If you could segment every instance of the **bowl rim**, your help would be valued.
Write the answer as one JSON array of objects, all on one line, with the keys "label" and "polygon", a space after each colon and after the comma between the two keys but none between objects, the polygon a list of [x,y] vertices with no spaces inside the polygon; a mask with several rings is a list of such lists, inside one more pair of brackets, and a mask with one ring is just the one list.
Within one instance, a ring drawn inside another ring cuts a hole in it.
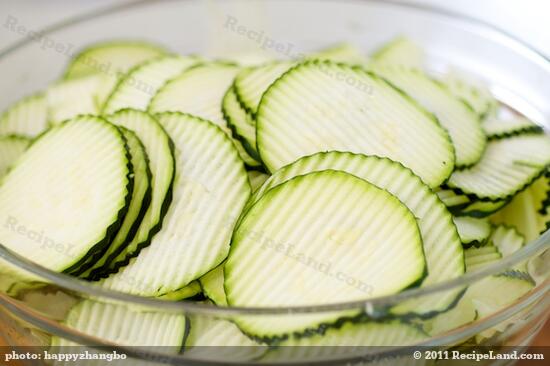
[{"label": "bowl rim", "polygon": [[[397,294],[344,302],[319,305],[310,305],[275,307],[220,307],[215,305],[185,301],[171,302],[154,298],[149,298],[101,288],[95,284],[61,273],[54,272],[22,257],[0,244],[0,258],[15,266],[56,285],[58,287],[82,295],[152,308],[169,312],[181,312],[222,315],[272,315],[296,313],[309,313],[337,311],[362,308],[371,309],[375,306],[393,305],[405,300],[460,288],[486,277],[500,273],[550,248],[550,229],[542,235],[513,254],[479,271],[421,288],[408,289]],[[525,55],[538,62],[550,71],[550,59],[527,43],[499,28],[483,21],[432,5],[412,3],[402,0],[344,0],[353,3],[366,3],[403,8],[445,18],[479,28],[483,31],[500,37],[520,48]],[[178,2],[188,2],[193,0],[138,0],[107,7],[64,20],[44,28],[40,33],[46,35],[115,13],[146,6],[153,6],[161,3]],[[32,43],[32,39],[23,39],[0,51],[0,60],[21,48]],[[550,280],[546,280],[535,289],[546,291],[550,290]],[[312,2],[316,1],[335,2],[339,0],[307,0]]]}]

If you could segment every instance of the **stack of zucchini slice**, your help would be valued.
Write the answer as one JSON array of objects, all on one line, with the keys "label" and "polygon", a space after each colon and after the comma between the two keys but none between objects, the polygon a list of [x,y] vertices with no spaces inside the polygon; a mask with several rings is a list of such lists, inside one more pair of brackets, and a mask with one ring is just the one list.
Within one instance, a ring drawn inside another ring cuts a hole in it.
[{"label": "stack of zucchini slice", "polygon": [[[398,38],[368,58],[347,43],[313,53],[300,60],[276,60],[254,66],[172,54],[156,45],[133,42],[110,42],[86,48],[70,64],[63,79],[46,90],[17,102],[0,117],[0,242],[14,252],[53,271],[74,275],[112,290],[168,301],[204,301],[212,306],[279,307],[327,305],[396,294],[410,288],[423,288],[478,271],[521,249],[548,228],[550,141],[540,126],[521,116],[506,118],[499,113],[503,108],[484,85],[453,70],[442,76],[430,75],[423,50],[407,38]],[[236,355],[236,359],[326,357],[306,351],[288,351],[287,346],[381,346],[419,342],[492,313],[525,294],[535,286],[525,263],[474,284],[371,309],[343,310],[292,316],[262,316],[225,319],[125,312],[124,305],[85,300],[70,309],[65,324],[84,332],[127,345],[165,345],[200,355],[200,346],[258,346],[257,351]],[[16,294],[28,292],[33,279],[14,266],[3,262],[2,273],[9,273],[13,281],[2,281],[3,290]],[[502,329],[481,333],[479,341]],[[64,341],[55,339],[53,345],[64,346]]]}]

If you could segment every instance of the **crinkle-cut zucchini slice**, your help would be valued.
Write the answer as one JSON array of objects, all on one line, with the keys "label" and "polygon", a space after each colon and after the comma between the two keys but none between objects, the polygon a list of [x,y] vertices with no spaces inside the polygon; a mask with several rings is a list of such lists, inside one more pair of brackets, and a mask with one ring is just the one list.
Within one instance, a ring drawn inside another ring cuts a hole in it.
[{"label": "crinkle-cut zucchini slice", "polygon": [[[120,304],[103,303],[91,300],[85,300],[72,308],[64,321],[65,326],[89,336],[121,346],[162,348],[162,353],[178,354],[184,341],[187,321],[184,315],[169,313],[161,311],[157,312],[136,310]],[[69,351],[75,348],[77,344],[55,336],[52,340],[52,346],[56,352]]]},{"label": "crinkle-cut zucchini slice", "polygon": [[363,64],[367,61],[367,57],[360,49],[349,43],[343,42],[345,43],[339,43],[332,46],[303,55],[303,58],[309,60],[317,59],[318,60],[327,60],[337,62],[352,64]]},{"label": "crinkle-cut zucchini slice", "polygon": [[252,171],[248,171],[249,180],[250,180],[253,193],[257,191],[264,183],[270,176],[270,175],[258,171],[250,170]]},{"label": "crinkle-cut zucchini slice", "polygon": [[119,110],[127,108],[132,108],[140,110],[146,110],[150,101],[159,89],[168,81],[197,63],[199,59],[192,57],[170,56],[165,56],[160,58],[152,60],[137,66],[124,75],[110,95],[102,107],[102,113],[105,115],[113,114]]},{"label": "crinkle-cut zucchini slice", "polygon": [[[238,99],[244,109],[254,118],[256,114],[262,96],[269,86],[294,65],[296,65],[296,61],[273,61],[266,64],[243,69],[237,76],[235,80],[235,90]],[[303,55],[304,60],[327,60],[335,62],[339,62],[355,64],[362,64],[366,62],[365,56],[356,48],[347,43],[343,43],[311,53]]]},{"label": "crinkle-cut zucchini slice", "polygon": [[528,119],[524,117],[517,117],[515,118],[508,119],[490,118],[483,122],[482,126],[485,133],[489,139],[499,139],[511,137],[524,134],[542,133],[544,132],[543,128]]},{"label": "crinkle-cut zucchini slice", "polygon": [[221,265],[215,268],[200,278],[199,281],[203,292],[205,296],[209,299],[215,304],[219,306],[227,306],[227,302],[224,285],[225,280],[224,273],[224,262]]},{"label": "crinkle-cut zucchini slice", "polygon": [[151,43],[131,41],[115,41],[98,43],[86,48],[75,55],[67,67],[65,72],[64,79],[72,79],[99,73],[116,75],[125,73],[135,66],[149,60],[165,55],[168,52],[163,48]]},{"label": "crinkle-cut zucchini slice", "polygon": [[5,110],[0,117],[0,135],[4,136],[11,135],[16,135],[28,137],[33,137],[38,135],[48,128],[48,111],[46,98],[44,93],[39,93],[24,98],[18,101]]},{"label": "crinkle-cut zucchini slice", "polygon": [[121,126],[118,126],[126,139],[130,154],[133,168],[134,187],[129,208],[122,224],[109,246],[108,250],[96,261],[89,262],[86,266],[82,266],[78,271],[72,274],[85,278],[92,279],[91,274],[93,270],[101,269],[106,263],[112,253],[120,251],[127,247],[134,238],[137,233],[150,204],[152,195],[152,188],[151,184],[152,176],[149,165],[149,160],[147,154],[143,145],[135,133]]},{"label": "crinkle-cut zucchini slice", "polygon": [[466,259],[472,259],[476,257],[483,256],[490,254],[497,254],[500,252],[499,251],[496,246],[495,246],[491,244],[483,247],[475,248],[470,248],[466,249],[464,253]]},{"label": "crinkle-cut zucchini slice", "polygon": [[454,217],[453,220],[457,228],[462,244],[467,247],[472,246],[483,246],[488,240],[491,234],[492,230],[489,220],[470,217]]},{"label": "crinkle-cut zucchini slice", "polygon": [[[475,307],[477,313],[478,319],[483,319],[494,314],[512,304],[517,300],[525,295],[536,286],[528,274],[522,271],[512,270],[498,275],[489,277],[478,282],[470,286],[471,288],[470,300]],[[496,332],[503,332],[516,319],[512,319],[501,323],[476,335],[476,340],[479,344],[483,339],[493,336]]]},{"label": "crinkle-cut zucchini slice", "polygon": [[513,198],[510,204],[490,217],[491,221],[495,224],[502,224],[514,227],[518,230],[521,235],[525,237],[526,242],[530,242],[536,239],[548,229],[548,225],[550,218],[548,210],[550,183],[550,179],[547,177],[548,173],[546,173],[536,180],[526,189]]},{"label": "crinkle-cut zucchini slice", "polygon": [[499,225],[494,229],[490,239],[492,243],[504,257],[511,255],[520,249],[525,245],[525,238],[515,229],[517,228],[501,225]]},{"label": "crinkle-cut zucchini slice", "polygon": [[259,158],[256,147],[256,133],[255,122],[251,116],[243,109],[238,100],[233,87],[227,91],[227,92],[223,99],[222,106],[222,110],[226,121],[233,134],[233,137],[240,141],[246,152],[256,160],[259,161]]},{"label": "crinkle-cut zucchini slice", "polygon": [[[222,128],[227,135],[231,136],[231,131],[224,118],[222,107],[224,97],[227,91],[231,86],[235,77],[240,69],[236,65],[220,63],[212,63],[192,67],[170,80],[160,88],[150,102],[148,109],[151,113],[176,112],[188,113],[210,121]],[[250,167],[261,167],[261,164],[247,151],[251,151],[250,147],[246,148],[240,140],[234,139],[234,143],[243,161]]]},{"label": "crinkle-cut zucchini slice", "polygon": [[222,362],[233,361],[231,362],[245,361],[249,361],[257,359],[264,355],[268,350],[267,345],[259,343],[245,335],[238,327],[238,326],[229,320],[206,315],[199,315],[189,316],[189,322],[190,328],[188,337],[186,339],[184,352],[187,356],[206,360]]},{"label": "crinkle-cut zucchini slice", "polygon": [[0,137],[0,179],[7,173],[9,169],[16,161],[26,150],[31,143],[31,139],[21,136],[12,135],[8,136]]},{"label": "crinkle-cut zucchini slice", "polygon": [[466,206],[471,202],[471,199],[467,196],[463,194],[456,193],[456,192],[450,189],[440,188],[442,189],[436,189],[435,191],[438,196],[445,205],[450,209],[454,209]]},{"label": "crinkle-cut zucchini slice", "polygon": [[129,206],[133,185],[133,173],[125,139],[120,131],[113,125],[98,117],[82,116],[51,129],[37,139],[4,178],[0,190],[0,220],[4,223],[0,228],[0,241],[4,246],[27,259],[54,271],[70,273],[95,256],[104,252],[121,225]]},{"label": "crinkle-cut zucchini slice", "polygon": [[[261,360],[265,362],[278,362],[307,361],[311,362],[318,361],[326,362],[333,359],[365,357],[377,357],[393,359],[387,353],[393,347],[401,347],[410,346],[427,340],[428,336],[420,327],[397,320],[382,322],[346,322],[338,327],[329,327],[323,332],[307,337],[300,337],[292,336],[276,345]],[[382,355],[385,347],[386,355]]]},{"label": "crinkle-cut zucchini slice", "polygon": [[415,68],[422,69],[424,68],[426,61],[426,57],[425,52],[417,43],[410,39],[402,36],[400,36],[383,45],[383,46],[373,53],[371,57],[371,65],[398,65]]},{"label": "crinkle-cut zucchini slice", "polygon": [[454,150],[447,133],[439,124],[435,118],[383,80],[374,75],[357,68],[335,63],[314,61],[302,64],[290,70],[274,83],[263,96],[257,115],[257,146],[264,165],[271,173],[301,157],[319,152],[335,150],[384,156],[401,163],[411,169],[431,187],[439,186],[449,175],[454,167]]},{"label": "crinkle-cut zucchini slice", "polygon": [[149,111],[152,113],[173,112],[180,112],[194,115],[210,121],[218,125],[227,129],[222,110],[222,101],[226,92],[230,87],[240,68],[232,64],[212,63],[193,67],[183,72],[169,81],[159,89],[157,93],[152,99],[149,105]]},{"label": "crinkle-cut zucchini slice", "polygon": [[[261,306],[278,307],[333,303],[364,299],[385,294],[393,294],[420,283],[424,279],[426,266],[422,241],[415,217],[394,195],[350,174],[332,170],[327,170],[296,177],[267,191],[249,210],[234,233],[230,254],[225,266],[225,288],[229,306]],[[261,337],[271,337],[315,327],[324,322],[331,322],[351,311],[304,315],[284,319],[265,316],[236,318],[240,328],[247,333]],[[390,268],[399,267],[399,271],[388,272]]]},{"label": "crinkle-cut zucchini slice", "polygon": [[104,287],[141,296],[161,296],[180,289],[222,263],[228,255],[231,237],[236,221],[250,194],[250,187],[244,165],[230,139],[221,129],[211,122],[189,115],[178,113],[166,113],[157,116],[161,124],[173,140],[176,158],[176,175],[173,191],[173,200],[163,222],[161,231],[153,237],[150,246],[142,250],[139,255],[118,273],[110,277],[103,282]]},{"label": "crinkle-cut zucchini slice", "polygon": [[480,160],[486,146],[486,137],[482,129],[479,117],[469,106],[449,92],[445,87],[438,83],[420,70],[399,66],[382,66],[372,68],[376,73],[383,77],[412,98],[421,106],[436,116],[444,128],[448,131],[454,146],[456,155],[456,164],[458,168],[472,165]]},{"label": "crinkle-cut zucchini slice", "polygon": [[[426,330],[433,336],[455,329],[479,319],[489,316],[504,308],[528,292],[534,287],[534,283],[526,273],[515,271],[508,271],[501,274],[484,278],[470,285],[461,299],[455,307],[447,312],[430,319],[424,323]],[[468,267],[468,272],[472,272],[491,262],[489,262],[472,268]],[[482,333],[486,335],[495,333],[493,328]],[[503,329],[504,324],[500,324],[496,329]]]},{"label": "crinkle-cut zucchini slice", "polygon": [[[454,207],[449,207],[449,210],[457,217],[463,217],[484,218],[488,217],[500,210],[507,205],[510,201],[509,199],[493,201],[484,201],[470,197],[469,196],[470,202],[467,204],[462,206]],[[459,194],[460,197],[468,197],[463,194]]]},{"label": "crinkle-cut zucchini slice", "polygon": [[91,271],[91,279],[99,279],[127,265],[130,259],[138,255],[141,250],[150,244],[152,238],[160,229],[164,218],[172,200],[172,189],[174,181],[175,171],[174,145],[169,136],[156,119],[144,112],[130,109],[126,109],[107,117],[112,123],[132,130],[141,141],[147,153],[149,166],[152,175],[151,180],[152,191],[151,202],[142,220],[138,229],[131,242],[124,246],[110,247],[106,254],[105,265]]},{"label": "crinkle-cut zucchini slice", "polygon": [[117,83],[117,79],[114,75],[97,74],[93,74],[80,78],[67,80],[63,80],[51,86],[47,91],[46,96],[48,108],[48,120],[50,124],[58,124],[68,119],[84,114],[99,114],[101,107],[111,91]]},{"label": "crinkle-cut zucchini slice", "polygon": [[261,66],[246,68],[239,72],[235,79],[234,88],[238,100],[243,108],[254,117],[255,116],[263,94],[271,85],[296,63],[292,61],[276,61]]},{"label": "crinkle-cut zucchini slice", "polygon": [[158,297],[158,299],[169,301],[180,301],[191,298],[200,294],[202,290],[201,286],[198,281],[193,281],[188,285],[182,288],[177,290]]},{"label": "crinkle-cut zucchini slice", "polygon": [[497,110],[499,104],[487,86],[482,82],[469,75],[456,70],[451,70],[445,74],[441,81],[453,95],[465,101],[476,113],[480,118],[485,119],[491,118]]},{"label": "crinkle-cut zucchini slice", "polygon": [[[526,240],[524,236],[519,233],[517,229],[512,226],[503,225],[499,225],[494,229],[490,239],[491,243],[497,248],[502,257],[506,257],[511,255],[522,248],[526,244]],[[523,272],[527,272],[527,262],[523,262],[512,268]]]},{"label": "crinkle-cut zucchini slice", "polygon": [[[417,219],[421,235],[428,268],[428,275],[421,285],[424,286],[461,276],[465,272],[461,243],[452,217],[440,200],[416,175],[400,164],[386,158],[341,152],[316,153],[298,160],[274,173],[253,196],[246,207],[250,207],[272,188],[284,183],[297,176],[328,169],[344,171],[386,190],[396,197],[408,207]],[[403,302],[395,311],[401,314],[408,311],[422,314],[437,311],[444,311],[455,299],[458,293],[450,293],[443,295],[427,297],[419,302]]]},{"label": "crinkle-cut zucchini slice", "polygon": [[454,171],[447,183],[449,187],[458,189],[462,192],[476,197],[483,200],[490,200],[495,201],[509,199],[524,189],[542,174],[550,163],[550,137],[543,135],[523,135],[489,142],[485,153],[480,161],[470,169]]}]

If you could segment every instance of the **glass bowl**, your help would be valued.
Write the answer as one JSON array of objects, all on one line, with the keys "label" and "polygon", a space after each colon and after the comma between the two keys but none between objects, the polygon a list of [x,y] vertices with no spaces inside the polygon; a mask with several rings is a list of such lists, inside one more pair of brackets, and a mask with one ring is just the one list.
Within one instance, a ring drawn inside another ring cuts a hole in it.
[{"label": "glass bowl", "polygon": [[[350,303],[288,308],[227,308],[191,301],[171,302],[128,295],[105,290],[93,284],[47,270],[29,262],[0,246],[0,256],[6,261],[33,276],[33,290],[0,292],[0,343],[42,351],[51,349],[76,351],[89,347],[138,359],[141,364],[208,365],[279,364],[360,364],[372,360],[371,356],[400,352],[396,357],[411,357],[414,350],[440,350],[461,345],[479,345],[493,349],[528,346],[545,323],[550,312],[550,232],[510,256],[475,273],[429,287],[404,291],[400,294]],[[451,65],[483,79],[502,103],[527,116],[546,128],[550,127],[550,62],[538,52],[502,31],[477,21],[409,2],[389,1],[332,0],[208,1],[175,0],[171,1],[140,1],[100,11],[63,22],[30,37],[30,33],[0,55],[0,69],[2,76],[0,107],[5,107],[19,98],[45,87],[60,77],[72,51],[98,41],[117,39],[144,39],[160,43],[179,53],[194,53],[223,58],[246,54],[252,59],[269,57],[284,58],[342,41],[351,42],[369,53],[397,35],[406,35],[427,49],[431,71],[439,72]],[[433,331],[433,317],[408,316],[407,321],[432,332],[421,340],[389,344],[384,347],[329,347],[307,347],[299,354],[284,351],[285,347],[235,346],[228,337],[211,347],[198,347],[190,352],[181,344],[148,344],[94,336],[94,329],[103,319],[97,318],[85,331],[70,328],[65,322],[68,309],[76,305],[106,308],[128,317],[125,325],[138,334],[142,323],[153,320],[166,333],[181,324],[185,338],[195,321],[224,323],[219,332],[239,331],[234,324],[245,321],[292,322],[310,318],[350,318],[357,324],[371,324],[396,317],[390,310],[413,302],[430,301],[464,292],[466,288],[481,284],[525,262],[537,281],[532,289],[515,301],[491,307],[491,311],[457,327],[440,327],[439,331]],[[253,30],[257,36],[251,37],[240,29]],[[0,283],[9,279],[0,273]],[[9,14],[18,22],[16,14]]]}]

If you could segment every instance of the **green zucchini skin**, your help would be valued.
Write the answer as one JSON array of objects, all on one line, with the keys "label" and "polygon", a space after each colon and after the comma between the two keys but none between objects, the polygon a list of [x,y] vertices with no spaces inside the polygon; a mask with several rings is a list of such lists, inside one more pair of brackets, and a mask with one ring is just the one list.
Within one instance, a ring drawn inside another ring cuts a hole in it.
[{"label": "green zucchini skin", "polygon": [[[128,163],[128,183],[127,187],[128,193],[125,199],[125,208],[119,212],[116,222],[110,227],[107,230],[105,238],[98,244],[98,250],[90,251],[80,262],[65,270],[64,273],[71,274],[69,275],[77,276],[88,269],[103,256],[111,244],[112,240],[116,235],[120,229],[128,212],[130,206],[134,185],[134,175],[130,152],[126,138],[120,129],[117,128],[124,142],[126,151],[126,156]],[[106,121],[107,123],[111,124],[110,122]]]},{"label": "green zucchini skin", "polygon": [[[386,158],[343,152],[332,151],[314,154],[300,159],[278,170],[255,192],[243,211],[242,219],[250,209],[269,190],[295,177],[313,172],[331,169],[346,172],[365,180],[389,192],[395,196],[411,210],[416,217],[422,237],[427,264],[428,275],[420,286],[427,286],[432,283],[446,279],[456,278],[465,272],[461,242],[452,217],[438,196],[409,169],[398,163]],[[413,302],[404,303],[393,311],[401,316],[429,314],[445,311],[454,300],[453,293],[447,296],[427,297],[422,303],[413,306]],[[385,309],[387,313],[393,309]],[[456,297],[461,292],[457,290]],[[437,226],[437,230],[432,229]]]},{"label": "green zucchini skin", "polygon": [[[439,186],[451,173],[455,164],[455,154],[449,135],[434,116],[423,109],[409,97],[382,78],[359,67],[348,66],[327,61],[308,61],[292,68],[271,85],[263,95],[258,111],[256,123],[257,131],[257,145],[260,156],[269,171],[273,172],[299,158],[318,152],[335,150],[383,156],[401,162],[422,178],[431,187]],[[379,110],[380,103],[392,104],[392,113],[407,113],[408,123],[394,124],[379,121],[395,121],[397,117],[388,116],[390,109]],[[352,86],[328,75],[344,75],[355,81]],[[429,157],[420,158],[428,153],[422,149],[430,145],[432,155],[437,151],[437,162]],[[414,150],[406,154],[398,147],[408,146]],[[292,98],[298,86],[300,99]],[[367,92],[356,84],[369,86]],[[367,128],[371,140],[364,139]],[[350,108],[356,112],[352,114],[343,112]],[[420,168],[417,164],[419,159],[425,162]],[[416,138],[414,142],[409,140],[413,133]],[[334,94],[338,88],[342,89],[339,94]],[[364,137],[359,145],[358,136]],[[373,135],[381,135],[373,141]],[[417,160],[410,159],[413,154]]]},{"label": "green zucchini skin", "polygon": [[[143,218],[138,232],[142,229],[144,233],[141,238],[135,235],[132,241],[133,247],[128,246],[122,247],[110,255],[104,266],[98,269],[90,275],[93,280],[98,281],[118,272],[129,264],[133,258],[137,257],[142,250],[150,245],[152,239],[162,228],[163,220],[169,209],[172,201],[176,166],[175,159],[175,145],[169,136],[156,119],[145,112],[139,111],[132,109],[123,109],[108,118],[115,123],[132,130],[132,124],[143,122],[144,120],[153,125],[159,135],[159,139],[164,157],[168,165],[165,167],[157,167],[161,171],[168,172],[167,180],[163,182],[164,186],[158,195],[159,208],[158,213],[153,213],[154,219],[150,222],[146,222]],[[150,210],[152,205],[148,205]]]},{"label": "green zucchini skin", "polygon": [[[401,239],[414,232],[414,239],[407,239],[407,244],[399,251],[399,258],[407,253],[408,258],[414,258],[414,262],[409,261],[406,267],[402,266],[399,278],[392,277],[389,284],[371,274],[370,260],[362,263],[363,269],[369,269],[368,275],[362,271],[358,281],[364,280],[367,275],[374,291],[401,291],[422,282],[427,274],[422,239],[414,215],[394,196],[370,183],[346,172],[331,170],[317,171],[294,177],[268,190],[246,213],[245,217],[240,221],[232,239],[231,251],[225,266],[225,283],[224,284],[229,306],[267,306],[267,300],[271,306],[299,305],[304,303],[325,303],[375,296],[376,292],[368,294],[363,289],[350,286],[324,273],[320,273],[300,260],[289,260],[287,255],[273,255],[256,242],[267,245],[270,243],[294,243],[295,252],[313,256],[315,245],[330,248],[333,257],[345,247],[354,252],[364,247],[366,252],[380,241],[379,235],[370,235],[370,224],[367,229],[354,220],[352,225],[343,223],[333,228],[325,220],[328,220],[328,214],[337,215],[338,210],[346,210],[352,199],[363,214],[361,220],[370,220],[367,217],[374,213],[375,207],[384,201],[384,208],[382,214],[385,215],[391,210],[391,215],[386,218],[389,221],[398,217],[404,223],[398,227],[403,231]],[[277,322],[272,317],[246,318],[236,320],[240,328],[248,334],[268,339],[292,332],[305,332],[307,329],[315,329],[321,324],[335,322],[338,318],[353,317],[358,314],[354,310],[335,312],[311,316],[304,315],[287,322]],[[258,282],[252,279],[264,278],[265,271],[275,273],[269,269],[276,267],[279,273],[276,277],[286,284],[278,286],[277,291],[264,292],[273,286],[270,283],[276,280],[273,274],[268,276],[270,281],[262,284],[267,287],[257,288]],[[306,284],[314,279],[332,294],[337,287],[342,294],[337,298],[333,296],[329,300],[320,288],[314,294]],[[268,219],[279,210],[295,208],[292,212],[295,226],[289,226],[289,221],[281,222],[283,215],[273,222]],[[308,276],[302,275],[302,281],[295,283],[281,277],[293,273],[307,272]],[[247,233],[262,233],[261,238],[268,238],[267,244],[262,239],[252,240]],[[317,262],[327,261],[323,250],[315,256]],[[302,218],[299,207],[307,207],[309,214]],[[372,206],[361,206],[368,199],[361,195],[366,194]],[[332,210],[338,196],[338,210]],[[398,204],[399,209],[391,210],[390,207]],[[349,265],[346,270],[349,276],[352,269]],[[391,242],[397,247],[401,245],[394,241]],[[254,263],[253,269],[246,265]],[[353,211],[353,217],[360,211]],[[339,265],[333,266],[333,273]],[[281,292],[284,287],[289,291]],[[315,224],[311,223],[315,216]],[[342,197],[347,197],[343,203]]]},{"label": "green zucchini skin", "polygon": [[[129,148],[132,160],[140,158],[143,160],[135,162],[145,166],[138,174],[136,165],[134,164],[135,175],[144,174],[138,178],[143,180],[146,187],[143,192],[136,191],[136,182],[137,178],[134,179],[134,192],[131,199],[129,210],[136,209],[135,204],[139,205],[136,215],[128,211],[122,226],[126,225],[126,220],[132,220],[131,224],[126,232],[118,232],[107,251],[99,258],[92,263],[85,265],[72,275],[74,275],[92,281],[99,279],[103,270],[111,255],[116,256],[130,244],[137,233],[151,202],[152,196],[152,176],[147,153],[143,144],[136,134],[122,126],[117,127],[127,136],[133,140],[132,143],[138,145]],[[134,152],[133,149],[139,149],[136,152],[139,156],[133,156]],[[116,242],[120,235],[124,236],[122,240],[120,239]]]},{"label": "green zucchini skin", "polygon": [[250,186],[244,164],[229,136],[219,127],[213,123],[194,116],[177,112],[168,112],[155,116],[171,138],[175,145],[176,176],[173,187],[173,200],[163,222],[163,227],[153,238],[149,247],[141,252],[137,258],[119,271],[102,282],[102,287],[148,297],[163,296],[181,289],[222,263],[229,251],[230,240],[234,225],[250,194]]},{"label": "green zucchini skin", "polygon": [[[85,251],[69,255],[59,255],[55,263],[44,263],[46,267],[59,272],[71,274],[97,257],[106,250],[113,236],[118,230],[127,212],[133,188],[133,169],[130,159],[126,140],[118,128],[102,118],[93,116],[81,116],[61,124],[46,131],[33,140],[24,156],[18,162],[4,179],[2,188],[8,189],[11,180],[16,180],[20,171],[24,171],[28,165],[39,161],[42,167],[51,165],[55,172],[58,162],[49,161],[49,155],[41,152],[38,157],[36,151],[48,150],[54,152],[55,148],[50,148],[49,144],[57,144],[57,140],[68,134],[76,141],[83,139],[89,141],[94,138],[93,133],[104,134],[104,142],[112,145],[116,143],[119,155],[114,155],[110,166],[114,168],[115,162],[120,162],[120,166],[116,167],[118,176],[124,186],[116,187],[120,194],[124,193],[110,222],[103,230],[100,239],[86,248],[79,248]],[[70,189],[78,189],[76,185]],[[36,258],[38,262],[44,258]],[[75,145],[68,145],[75,149]],[[98,150],[105,154],[104,150]],[[83,153],[92,151],[85,150]],[[40,222],[35,225],[41,226]],[[67,259],[65,262],[60,259]],[[82,149],[82,145],[77,148]],[[104,158],[104,154],[99,156]],[[78,179],[78,175],[73,179]],[[98,146],[98,148],[107,148]]]}]

